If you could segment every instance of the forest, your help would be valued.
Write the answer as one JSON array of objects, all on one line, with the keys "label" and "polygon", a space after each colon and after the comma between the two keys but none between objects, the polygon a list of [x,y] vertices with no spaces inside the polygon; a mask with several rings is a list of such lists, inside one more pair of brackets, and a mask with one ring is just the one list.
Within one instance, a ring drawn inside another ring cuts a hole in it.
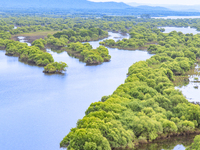
[{"label": "forest", "polygon": [[[77,121],[77,126],[71,130],[61,142],[60,147],[70,150],[107,150],[123,148],[133,148],[138,145],[144,143],[151,142],[157,139],[186,134],[196,133],[200,133],[200,106],[189,102],[180,91],[174,88],[174,82],[179,78],[183,76],[199,62],[200,54],[200,35],[186,34],[174,31],[169,33],[163,33],[164,29],[158,27],[168,26],[179,27],[191,27],[200,30],[200,19],[180,19],[172,20],[140,18],[132,16],[123,17],[115,16],[104,16],[101,18],[67,18],[30,17],[26,19],[22,16],[18,17],[8,17],[0,19],[0,47],[6,49],[6,55],[19,57],[21,61],[45,67],[43,73],[60,73],[66,70],[67,64],[63,62],[54,62],[52,55],[45,51],[45,47],[48,46],[67,51],[69,55],[75,56],[87,64],[100,64],[107,61],[110,61],[111,57],[106,47],[111,47],[129,50],[145,49],[150,53],[155,55],[145,61],[140,61],[130,66],[125,83],[120,85],[111,95],[102,97],[101,101],[92,103],[85,112],[85,116],[81,119]],[[42,39],[37,39],[32,42],[32,46],[10,39],[17,34],[40,32],[42,31],[57,31],[53,34],[48,34]],[[112,40],[104,40],[99,47],[95,49],[87,42],[104,38],[108,36],[108,31],[124,33],[130,33],[130,38],[116,41]],[[197,136],[189,149],[197,149],[199,142],[199,136]],[[14,26],[18,27],[15,30]]]}]

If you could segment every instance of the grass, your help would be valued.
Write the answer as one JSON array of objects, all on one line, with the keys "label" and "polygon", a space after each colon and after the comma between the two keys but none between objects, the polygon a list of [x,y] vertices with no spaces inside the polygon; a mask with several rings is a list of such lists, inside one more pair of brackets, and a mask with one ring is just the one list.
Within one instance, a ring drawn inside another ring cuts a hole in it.
[{"label": "grass", "polygon": [[57,31],[37,31],[37,32],[23,33],[12,35],[12,37],[19,36],[47,36],[49,34],[53,34],[59,32]]},{"label": "grass", "polygon": [[23,33],[12,35],[11,39],[16,40],[14,41],[18,41],[18,37],[21,36],[27,37],[25,39],[28,41],[26,42],[32,43],[34,40],[42,38],[43,39],[49,34],[53,34],[59,32],[57,31],[36,31],[38,32]]}]

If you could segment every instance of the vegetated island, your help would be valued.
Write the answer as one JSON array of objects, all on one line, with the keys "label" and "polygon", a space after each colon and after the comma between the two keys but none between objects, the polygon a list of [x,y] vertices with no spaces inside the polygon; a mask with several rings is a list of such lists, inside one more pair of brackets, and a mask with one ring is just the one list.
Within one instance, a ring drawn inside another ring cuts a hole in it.
[{"label": "vegetated island", "polygon": [[[38,46],[37,42],[32,42],[33,46],[29,46],[25,43],[22,43],[18,41],[15,41],[7,39],[2,39],[1,37],[0,42],[0,47],[5,48],[6,52],[5,56],[6,55],[11,56],[15,56],[19,57],[19,60],[27,63],[32,64],[39,66],[44,66],[48,65],[48,69],[47,67],[44,71],[46,73],[60,73],[63,71],[65,71],[65,69],[67,66],[67,64],[63,62],[58,62],[60,63],[55,62],[51,54],[48,53],[41,50],[41,45]],[[44,42],[42,43],[44,46],[45,41],[41,39],[39,40]],[[54,67],[54,68],[52,67],[53,65]],[[55,71],[52,71],[53,70]]]},{"label": "vegetated island", "polygon": [[79,42],[75,43],[71,43],[67,45],[69,46],[62,48],[67,51],[69,55],[73,56],[78,57],[81,61],[86,62],[87,65],[95,65],[103,63],[101,62],[106,62],[110,61],[111,57],[109,54],[109,53],[108,49],[103,46],[99,46],[98,48],[94,49],[92,47],[89,43],[85,43],[83,44]]},{"label": "vegetated island", "polygon": [[[67,51],[70,56],[74,56],[79,58],[81,61],[86,62],[87,65],[95,65],[100,64],[104,62],[110,61],[111,55],[110,57],[108,49],[103,46],[101,46],[96,49],[92,49],[92,46],[88,43],[83,44],[79,42],[82,42],[94,40],[98,40],[102,38],[108,37],[108,32],[102,30],[98,28],[92,28],[88,29],[81,29],[77,31],[75,31],[71,29],[65,30],[61,32],[58,32],[52,35],[48,34],[46,38],[42,39],[42,38],[36,40],[32,42],[32,45],[44,50],[46,46],[52,48],[60,50],[64,50]],[[45,71],[43,71],[47,73],[49,72]],[[49,71],[52,72],[54,71]]]},{"label": "vegetated island", "polygon": [[[161,138],[167,138],[171,136],[175,136],[193,133],[200,133],[199,127],[200,125],[200,106],[190,103],[183,95],[180,91],[175,89],[173,83],[176,78],[182,76],[194,66],[194,64],[200,56],[200,48],[199,43],[200,39],[200,35],[186,34],[174,31],[168,34],[164,34],[158,30],[153,30],[149,29],[155,36],[155,40],[160,44],[156,45],[150,45],[147,51],[156,54],[146,61],[141,61],[134,64],[129,68],[128,76],[124,84],[120,85],[112,95],[102,97],[101,101],[99,102],[92,103],[85,113],[85,117],[77,122],[77,126],[71,130],[67,136],[60,142],[60,147],[64,147],[70,150],[79,149],[87,150],[92,149],[97,149],[108,150],[120,148],[132,148],[139,144],[149,142]],[[142,35],[133,38],[144,37],[146,37]],[[138,29],[145,29],[143,26]]]},{"label": "vegetated island", "polygon": [[[50,53],[45,52],[45,47],[48,43],[51,47],[60,48],[66,46],[69,42],[84,41],[97,40],[108,36],[108,33],[98,28],[91,28],[89,29],[76,29],[79,31],[75,31],[71,29],[65,30],[61,32],[57,32],[53,35],[49,34],[48,33],[47,38],[42,39],[42,38],[34,40],[32,43],[32,46],[29,46],[25,43],[21,43],[17,41],[13,41],[8,39],[12,37],[11,36],[10,33],[14,34],[15,29],[10,31],[12,32],[5,32],[0,36],[4,37],[1,42],[1,47],[6,48],[6,55],[13,56],[18,56],[21,61],[33,64],[40,66],[45,66],[44,71],[42,72],[51,74],[54,73],[61,73],[66,70],[67,64],[63,62],[54,62],[54,60]],[[92,50],[91,46],[90,46],[86,49],[84,49],[84,51],[81,55],[81,59],[87,63],[88,64],[99,64],[105,61],[109,61],[111,57],[112,56],[108,55],[108,50],[104,47],[100,46],[102,47],[97,48],[97,50]]]},{"label": "vegetated island", "polygon": [[[110,61],[111,57],[109,54],[109,53],[108,49],[103,46],[101,46],[96,49],[92,49],[92,47],[89,43],[85,43],[83,44],[79,42],[83,42],[97,40],[107,37],[108,37],[108,32],[102,30],[98,28],[91,28],[89,29],[77,29],[77,31],[75,31],[71,29],[62,31],[63,32],[58,32],[53,35],[48,35],[45,39],[50,46],[51,47],[58,49],[61,49],[67,51],[70,56],[73,56],[79,58],[81,61],[86,62],[87,65],[95,65],[103,63],[101,62],[106,62]],[[68,45],[67,46],[67,47],[64,46]]]}]

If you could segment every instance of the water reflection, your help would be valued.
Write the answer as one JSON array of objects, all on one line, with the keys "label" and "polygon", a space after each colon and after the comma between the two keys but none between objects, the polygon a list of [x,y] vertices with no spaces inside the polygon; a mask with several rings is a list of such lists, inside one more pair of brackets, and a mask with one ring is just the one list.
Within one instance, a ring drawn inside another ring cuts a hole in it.
[{"label": "water reflection", "polygon": [[165,139],[156,141],[156,143],[144,144],[139,147],[133,150],[184,150],[189,146],[190,146],[193,141],[195,136],[196,136],[196,134],[192,134],[190,135],[174,137],[168,138],[170,139]]},{"label": "water reflection", "polygon": [[169,33],[173,31],[182,32],[184,34],[190,33],[195,34],[196,34],[200,33],[200,31],[198,31],[194,28],[186,27],[158,27],[160,28],[164,28],[165,29],[164,33]]},{"label": "water reflection", "polygon": [[194,74],[189,76],[189,80],[187,84],[187,85],[180,86],[176,87],[177,89],[181,90],[184,95],[185,95],[188,100],[188,101],[193,102],[200,102],[199,95],[200,91],[199,86],[200,88],[200,66],[198,65],[197,65],[194,70]]}]

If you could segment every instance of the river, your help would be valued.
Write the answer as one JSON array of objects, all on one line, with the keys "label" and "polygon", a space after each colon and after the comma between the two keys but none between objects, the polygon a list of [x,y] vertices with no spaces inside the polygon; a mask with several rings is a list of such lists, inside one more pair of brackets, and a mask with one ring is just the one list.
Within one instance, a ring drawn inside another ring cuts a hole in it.
[{"label": "river", "polygon": [[168,16],[166,17],[153,17],[151,18],[160,19],[191,19],[200,18],[200,16]]},{"label": "river", "polygon": [[[137,50],[133,51],[125,50],[119,50],[115,48],[109,48],[109,52],[112,57],[110,62],[106,62],[100,65],[94,66],[89,66],[75,58],[69,56],[66,52],[58,53],[50,51],[56,61],[65,61],[68,65],[67,72],[62,75],[58,74],[54,75],[49,75],[42,73],[44,67],[32,66],[19,61],[17,57],[5,56],[5,50],[0,51],[0,99],[1,99],[0,104],[0,149],[5,150],[23,150],[27,149],[32,150],[59,150],[59,144],[63,137],[67,135],[71,128],[76,126],[76,122],[84,116],[84,113],[91,103],[100,100],[102,96],[112,94],[120,84],[124,83],[128,69],[133,63],[141,60],[145,60],[151,57],[152,55],[145,51],[141,51]],[[129,37],[116,33],[110,33],[109,31],[110,38],[111,38],[116,40]],[[99,46],[99,41],[90,42],[94,48]],[[24,38],[20,37],[21,42],[26,42]]]},{"label": "river", "polygon": [[[153,56],[145,51],[141,51],[137,50],[133,51],[125,50],[120,50],[116,48],[108,48],[109,52],[112,57],[110,62],[106,62],[100,65],[94,66],[89,66],[75,58],[71,57],[65,52],[60,53],[54,52],[49,49],[46,50],[54,57],[55,61],[62,61],[67,63],[69,67],[65,74],[48,75],[42,73],[44,67],[32,66],[19,61],[17,57],[5,56],[5,50],[0,50],[0,84],[1,82],[0,91],[0,111],[1,115],[0,118],[1,122],[0,127],[0,149],[10,150],[14,149],[19,150],[23,150],[27,149],[34,150],[59,150],[59,144],[63,137],[69,132],[71,128],[76,126],[77,120],[83,117],[85,111],[92,102],[95,102],[100,100],[102,96],[111,94],[120,84],[124,83],[128,69],[133,63],[141,60],[145,60]],[[192,135],[189,137],[174,138],[170,140],[166,140],[140,147],[138,149],[148,150],[161,149],[185,150],[184,146],[190,145],[194,136]],[[190,33],[194,31],[189,28],[164,27],[167,33],[174,30]],[[116,39],[129,38],[129,36],[122,36],[121,34],[109,32],[109,39]],[[187,97],[188,88],[184,86],[178,88],[183,91],[183,94]],[[99,46],[99,41],[88,42],[95,48]],[[19,37],[21,42],[27,42],[23,37]],[[190,89],[194,92],[194,87]]]}]

